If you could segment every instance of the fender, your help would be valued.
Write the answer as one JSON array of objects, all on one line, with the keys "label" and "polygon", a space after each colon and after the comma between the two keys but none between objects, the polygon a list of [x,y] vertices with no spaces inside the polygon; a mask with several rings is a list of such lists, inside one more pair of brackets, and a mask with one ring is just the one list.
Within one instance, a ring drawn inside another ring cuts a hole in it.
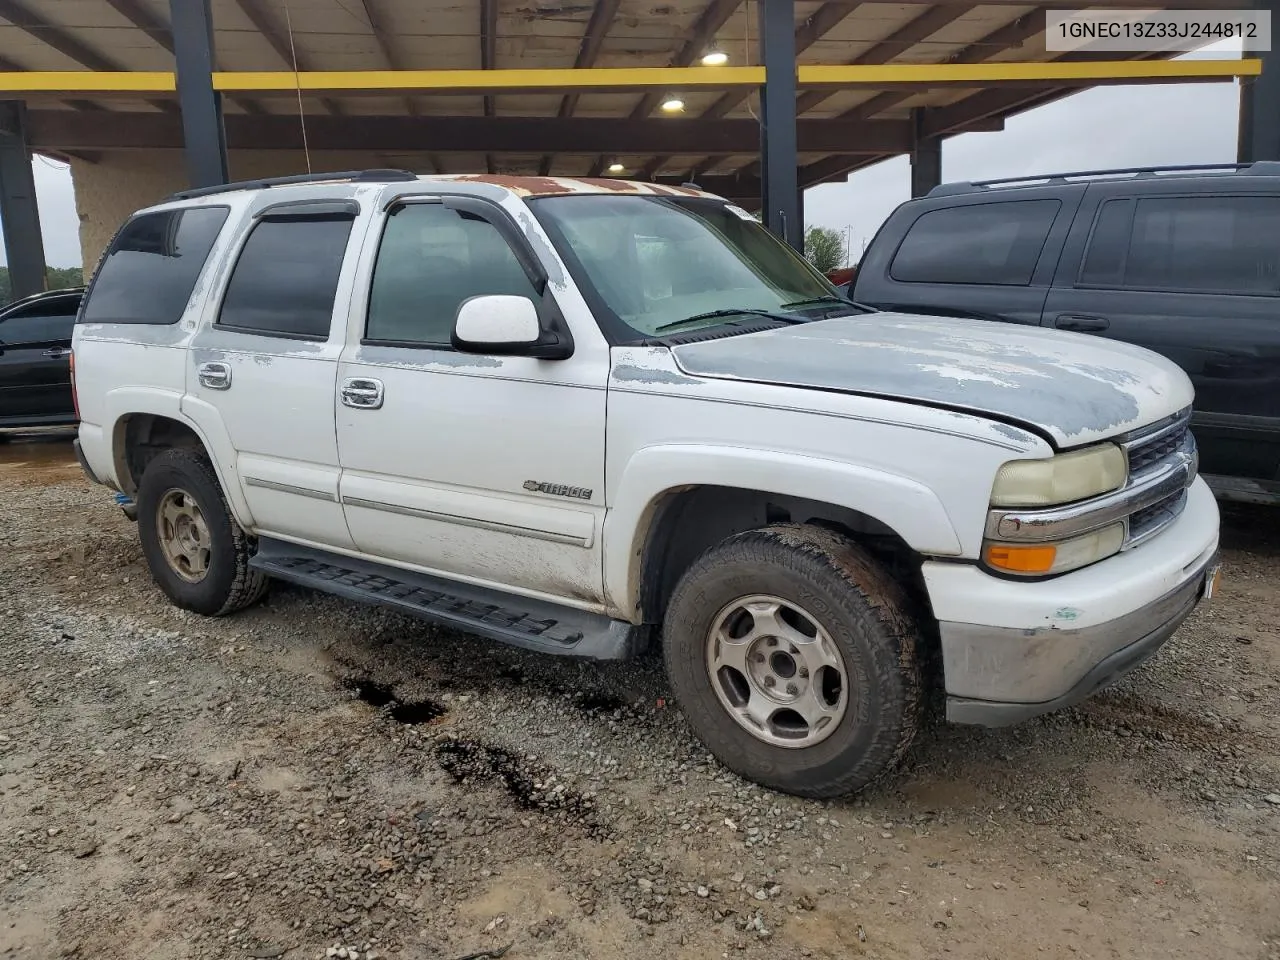
[{"label": "fender", "polygon": [[121,466],[123,462],[124,417],[139,414],[150,414],[168,418],[190,427],[209,453],[211,462],[234,518],[246,531],[254,528],[253,516],[244,497],[238,477],[234,476],[236,459],[229,437],[215,408],[176,391],[138,386],[127,386],[108,391],[105,398],[106,437],[110,438],[114,478],[119,486]]},{"label": "fender", "polygon": [[633,617],[638,605],[642,555],[655,508],[664,494],[687,487],[708,485],[751,489],[783,496],[801,497],[861,511],[892,529],[914,550],[930,556],[962,556],[961,542],[946,511],[932,490],[915,480],[849,463],[799,455],[740,447],[675,444],[642,447],[626,465],[605,518],[603,533],[604,592],[612,608]]}]

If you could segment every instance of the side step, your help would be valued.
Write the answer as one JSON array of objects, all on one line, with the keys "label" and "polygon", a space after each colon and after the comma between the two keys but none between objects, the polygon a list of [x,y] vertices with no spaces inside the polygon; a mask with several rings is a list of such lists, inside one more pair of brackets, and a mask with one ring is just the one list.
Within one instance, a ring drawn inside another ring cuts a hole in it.
[{"label": "side step", "polygon": [[519,647],[557,655],[604,660],[627,659],[638,654],[644,645],[642,631],[631,624],[588,612],[318,550],[264,537],[249,565],[270,576],[349,599],[393,608],[423,619]]}]

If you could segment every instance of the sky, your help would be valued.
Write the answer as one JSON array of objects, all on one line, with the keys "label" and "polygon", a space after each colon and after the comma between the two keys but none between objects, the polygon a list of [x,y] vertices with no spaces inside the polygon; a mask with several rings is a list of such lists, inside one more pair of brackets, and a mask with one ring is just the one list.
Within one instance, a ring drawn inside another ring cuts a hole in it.
[{"label": "sky", "polygon": [[[1096,87],[1007,119],[1004,131],[971,133],[944,140],[942,148],[942,178],[944,182],[1024,176],[1047,173],[1141,166],[1236,162],[1239,88],[1235,82]],[[806,225],[818,225],[844,232],[856,263],[862,249],[894,208],[909,198],[910,170],[907,157],[896,157],[852,174],[847,183],[822,185],[805,192]],[[1192,56],[1230,57],[1239,53],[1215,44]]]},{"label": "sky", "polygon": [[[1235,82],[1097,87],[1008,119],[1004,131],[966,134],[943,141],[942,172],[944,181],[984,179],[1063,171],[1150,165],[1234,162],[1236,149],[1239,91]],[[855,173],[847,182],[820,186],[807,192],[805,204],[807,223],[842,230],[850,241],[855,258],[890,212],[909,197],[909,163],[901,156]],[[33,163],[47,263],[54,267],[80,266],[78,222],[69,170],[64,164],[38,156]],[[1238,57],[1238,42],[1213,44],[1188,57]]]}]

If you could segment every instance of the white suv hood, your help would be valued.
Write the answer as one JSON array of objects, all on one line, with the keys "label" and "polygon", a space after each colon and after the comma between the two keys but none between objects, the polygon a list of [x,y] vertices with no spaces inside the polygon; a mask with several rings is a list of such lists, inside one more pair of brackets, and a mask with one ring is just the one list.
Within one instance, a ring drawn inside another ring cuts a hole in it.
[{"label": "white suv hood", "polygon": [[1007,323],[882,312],[807,323],[760,332],[674,346],[676,364],[689,375],[829,390],[921,402],[1021,422],[1050,436],[1059,447],[1072,447],[1110,437],[1154,422],[1192,405],[1193,391],[1189,379],[1177,365],[1145,349],[1103,338]]}]

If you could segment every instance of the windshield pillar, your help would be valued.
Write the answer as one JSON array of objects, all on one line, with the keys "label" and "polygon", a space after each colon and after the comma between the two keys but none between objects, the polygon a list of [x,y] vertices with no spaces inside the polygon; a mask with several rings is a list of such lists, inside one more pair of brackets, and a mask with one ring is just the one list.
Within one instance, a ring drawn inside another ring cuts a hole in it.
[{"label": "windshield pillar", "polygon": [[767,228],[797,250],[803,248],[803,226],[798,185],[796,94],[797,88],[794,0],[762,0],[758,3],[760,52],[766,78],[761,93],[761,163],[762,221]]}]

